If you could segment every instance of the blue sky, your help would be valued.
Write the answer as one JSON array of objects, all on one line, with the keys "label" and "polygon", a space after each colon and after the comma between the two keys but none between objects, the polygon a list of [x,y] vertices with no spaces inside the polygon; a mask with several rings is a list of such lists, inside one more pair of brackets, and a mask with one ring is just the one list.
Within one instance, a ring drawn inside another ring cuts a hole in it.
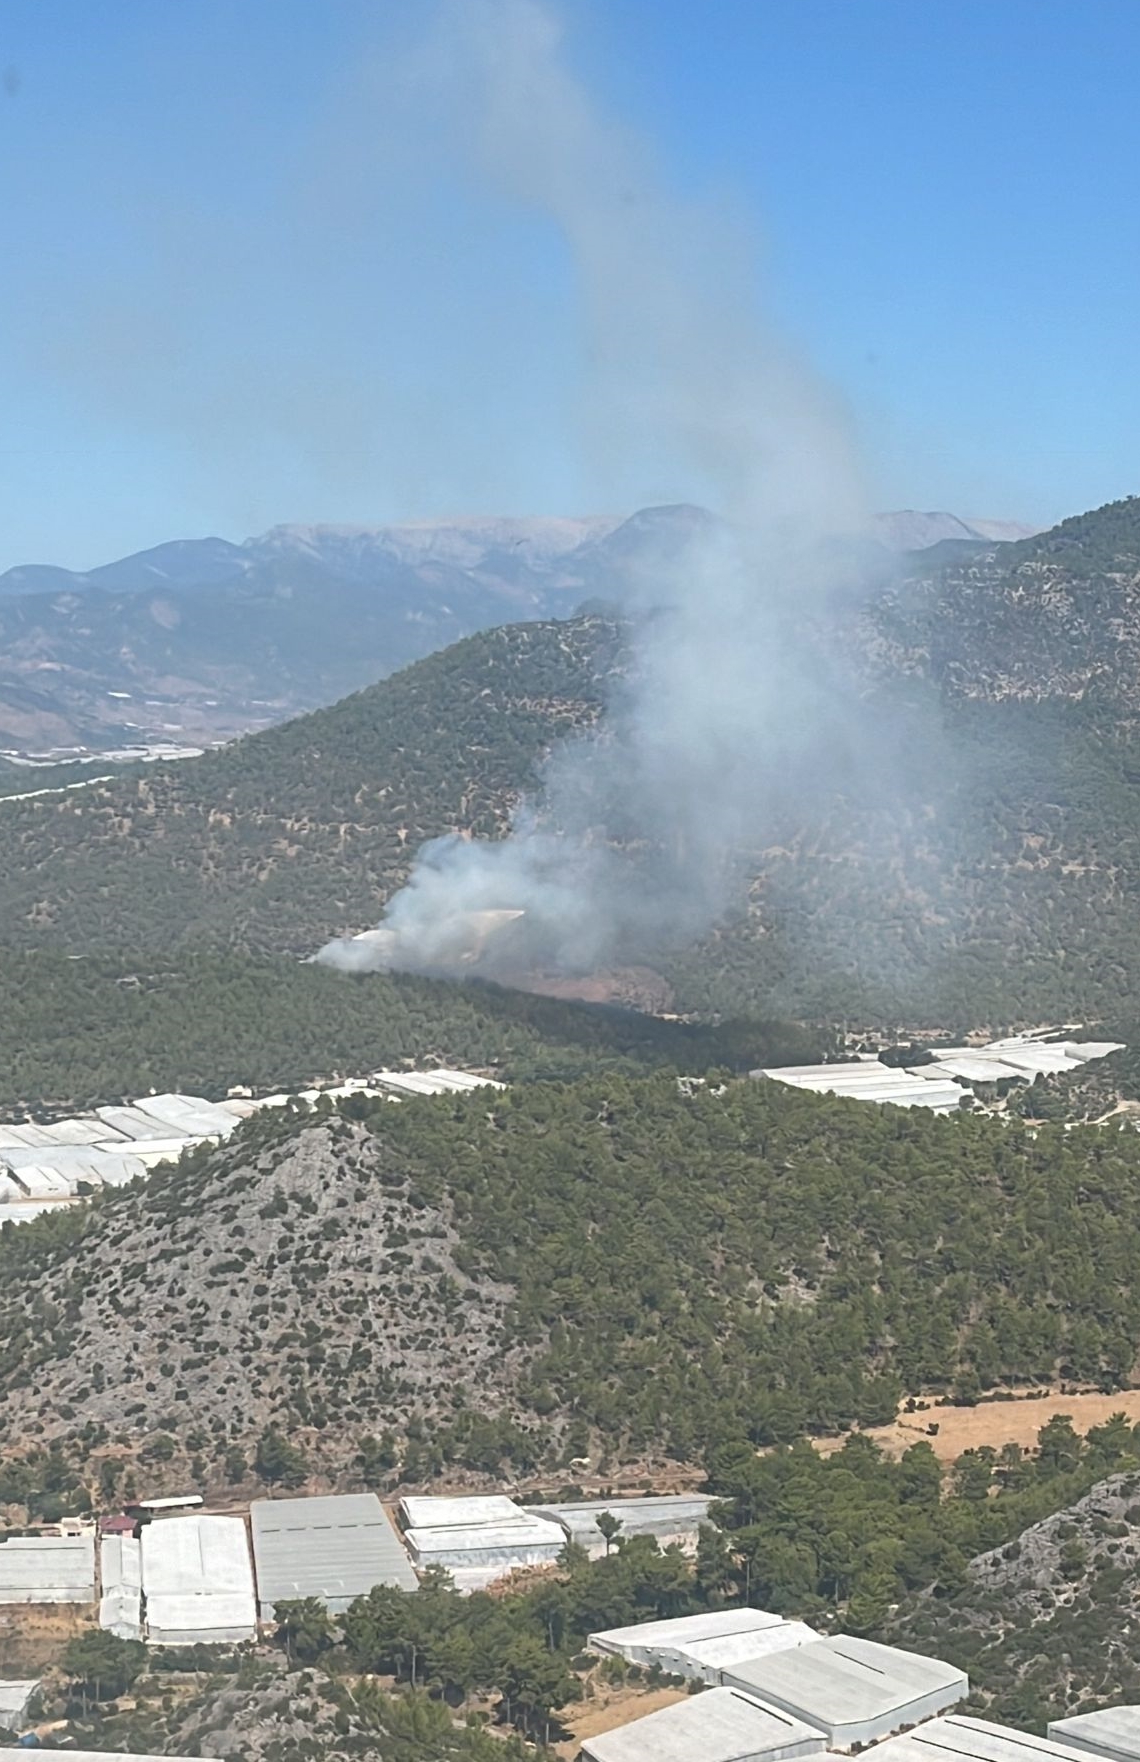
[{"label": "blue sky", "polygon": [[[409,98],[408,69],[421,67],[433,0],[115,0],[9,0],[0,17],[0,367],[0,566],[33,559],[85,566],[168,537],[215,532],[239,538],[283,520],[379,521],[467,512],[578,512],[706,491],[684,466],[622,436],[616,461],[584,437],[582,388],[598,370],[574,258],[553,217],[471,169],[462,126]],[[639,136],[672,215],[711,214],[746,266],[765,336],[780,333],[825,377],[854,429],[873,502],[1047,522],[1140,488],[1140,108],[1135,103],[1140,7],[1131,0],[602,0],[565,0],[563,57],[592,106]]]}]

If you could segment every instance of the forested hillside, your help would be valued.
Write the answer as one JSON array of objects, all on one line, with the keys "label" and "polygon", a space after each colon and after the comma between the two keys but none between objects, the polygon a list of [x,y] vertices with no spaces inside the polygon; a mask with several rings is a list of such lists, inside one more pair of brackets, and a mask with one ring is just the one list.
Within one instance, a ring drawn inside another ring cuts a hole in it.
[{"label": "forested hillside", "polygon": [[1140,1345],[1140,1139],[1088,1130],[1000,1128],[988,1119],[938,1119],[737,1081],[721,1093],[663,1077],[523,1085],[499,1095],[412,1104],[349,1102],[347,1120],[263,1115],[222,1148],[74,1212],[0,1236],[0,1426],[6,1436],[58,1442],[75,1475],[107,1456],[121,1475],[143,1462],[217,1486],[245,1467],[266,1425],[279,1422],[322,1468],[342,1479],[369,1436],[390,1434],[392,1471],[413,1482],[451,1462],[487,1473],[546,1471],[596,1448],[610,1465],[649,1459],[697,1463],[724,1439],[765,1444],[891,1418],[900,1394],[1069,1378],[1113,1388],[1132,1378]]},{"label": "forested hillside", "polygon": [[149,767],[131,780],[0,806],[0,935],[9,946],[52,946],[68,953],[234,946],[261,952],[306,954],[335,931],[371,923],[423,840],[458,827],[487,838],[501,833],[518,792],[534,782],[536,763],[552,740],[597,720],[608,678],[622,657],[621,635],[612,623],[590,620],[516,626],[470,639],[338,704],[193,761]]},{"label": "forested hillside", "polygon": [[[698,946],[638,950],[683,1014],[790,1014],[951,1027],[1126,1015],[1140,978],[1140,731],[1133,722],[1131,558],[1140,503],[1125,503],[1008,549],[1013,565],[976,562],[910,585],[897,601],[835,627],[866,673],[859,752],[837,754],[813,795],[784,803],[755,847],[737,853],[735,890],[725,917]],[[307,955],[332,935],[373,924],[424,839],[451,830],[500,837],[521,791],[535,788],[542,758],[562,737],[595,727],[628,661],[626,634],[610,620],[594,617],[483,633],[335,706],[210,755],[62,795],[0,804],[0,946],[71,953],[125,952],[132,962],[175,950]],[[1034,691],[1023,691],[993,659],[1007,639],[1017,654],[1034,654]],[[905,612],[906,641],[890,635]]]},{"label": "forested hillside", "polygon": [[0,964],[0,1110],[58,1114],[161,1090],[180,1089],[220,1099],[237,1084],[265,1094],[406,1064],[474,1067],[513,1081],[529,1078],[566,1079],[609,1069],[634,1074],[662,1066],[692,1073],[819,1059],[835,1049],[833,1035],[754,1019],[714,1026],[667,1021],[638,1012],[558,1000],[476,983],[446,983],[400,975],[347,977],[311,963],[216,953],[76,958],[41,951],[14,953]]}]

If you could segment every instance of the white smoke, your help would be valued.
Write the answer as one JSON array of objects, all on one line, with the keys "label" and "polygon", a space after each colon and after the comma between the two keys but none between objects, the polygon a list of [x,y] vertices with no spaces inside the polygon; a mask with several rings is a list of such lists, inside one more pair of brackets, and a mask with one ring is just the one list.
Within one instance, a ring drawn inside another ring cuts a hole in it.
[{"label": "white smoke", "polygon": [[[501,195],[536,212],[557,229],[573,261],[591,371],[583,399],[583,451],[612,507],[624,484],[653,477],[674,494],[711,505],[721,519],[694,527],[667,566],[625,592],[634,630],[634,667],[607,734],[563,745],[547,767],[540,800],[524,803],[504,841],[439,840],[421,850],[407,887],[390,902],[380,930],[367,939],[331,942],[317,957],[333,964],[453,971],[493,970],[500,949],[579,972],[653,943],[698,934],[725,905],[734,853],[761,835],[774,799],[799,786],[829,740],[833,754],[845,737],[833,685],[818,676],[819,654],[801,639],[843,570],[840,544],[867,523],[862,474],[844,408],[758,313],[747,230],[716,207],[669,198],[644,143],[602,113],[567,65],[558,17],[542,0],[456,0],[417,59],[418,102],[453,126],[452,150]],[[511,936],[470,913],[525,912]]]}]

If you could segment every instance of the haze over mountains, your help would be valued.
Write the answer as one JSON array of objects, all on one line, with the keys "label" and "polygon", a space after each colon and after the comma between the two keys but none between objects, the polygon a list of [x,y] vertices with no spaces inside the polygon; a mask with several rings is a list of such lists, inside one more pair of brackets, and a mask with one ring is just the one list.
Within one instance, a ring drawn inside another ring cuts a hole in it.
[{"label": "haze over mountains", "polygon": [[[755,846],[739,852],[729,910],[700,944],[653,952],[649,962],[684,1013],[769,1013],[777,1009],[825,1017],[1003,1024],[1125,1009],[1140,977],[1134,878],[1139,872],[1135,708],[1140,699],[1140,498],[1070,520],[1045,535],[914,570],[878,599],[855,606],[821,633],[862,675],[861,750],[829,750],[811,800],[793,790]],[[68,954],[132,948],[310,954],[328,937],[374,925],[424,840],[454,832],[490,841],[503,835],[520,794],[539,792],[544,756],[561,741],[599,729],[630,668],[627,632],[610,616],[529,620],[472,636],[337,704],[198,760],[2,808],[0,911],[6,944]],[[624,983],[590,995],[634,995]]]},{"label": "haze over mountains", "polygon": [[[478,518],[381,527],[283,526],[238,545],[216,537],[176,540],[81,573],[43,564],[23,564],[0,575],[0,747],[18,751],[85,745],[97,750],[141,739],[213,742],[327,703],[476,630],[519,620],[567,616],[587,599],[620,603],[631,579],[662,564],[686,534],[713,519],[698,507],[647,508],[628,518]],[[973,549],[1024,537],[1029,530],[1012,523],[908,511],[878,516],[869,556],[888,575],[895,555],[946,544]]]}]

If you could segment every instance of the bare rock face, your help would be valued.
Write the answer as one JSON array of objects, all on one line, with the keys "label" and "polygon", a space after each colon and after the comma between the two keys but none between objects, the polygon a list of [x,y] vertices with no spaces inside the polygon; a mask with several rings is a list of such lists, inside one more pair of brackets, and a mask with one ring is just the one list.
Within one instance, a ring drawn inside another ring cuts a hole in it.
[{"label": "bare rock face", "polygon": [[1140,1700],[1140,1474],[1126,1473],[1107,1477],[1072,1505],[1026,1528],[1016,1540],[971,1559],[960,1586],[919,1594],[902,1605],[890,1621],[888,1637],[900,1644],[937,1652],[969,1670],[973,1707],[991,1717],[1036,1730],[1048,1719],[1106,1704],[1127,1703]]},{"label": "bare rock face", "polygon": [[364,1435],[404,1431],[410,1419],[441,1420],[460,1406],[480,1412],[507,1412],[519,1362],[501,1347],[501,1323],[511,1289],[466,1273],[457,1261],[459,1238],[448,1210],[424,1202],[364,1129],[338,1119],[309,1126],[282,1141],[257,1149],[255,1121],[224,1148],[155,1172],[146,1184],[107,1197],[87,1213],[82,1240],[41,1277],[0,1295],[0,1337],[11,1343],[0,1371],[0,1430],[38,1445],[67,1438],[69,1454],[129,1463],[150,1492],[184,1485],[188,1475],[220,1485],[226,1449],[249,1451],[271,1421],[302,1446],[319,1432],[321,1470],[334,1478],[349,1467]]}]

